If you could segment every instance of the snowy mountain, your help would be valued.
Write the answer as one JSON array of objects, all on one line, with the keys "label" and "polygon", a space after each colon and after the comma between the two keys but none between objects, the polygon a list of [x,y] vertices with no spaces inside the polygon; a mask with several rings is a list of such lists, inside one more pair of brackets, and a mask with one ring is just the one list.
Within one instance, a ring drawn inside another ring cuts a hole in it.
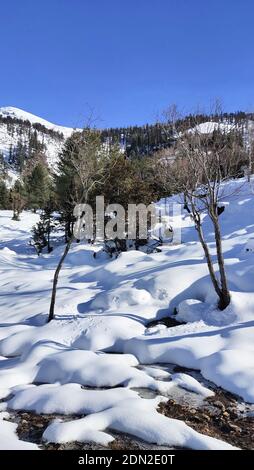
[{"label": "snowy mountain", "polygon": [[9,166],[8,174],[10,178],[10,185],[12,185],[19,173],[21,164],[23,159],[31,156],[32,152],[39,151],[45,153],[49,167],[54,168],[56,164],[58,154],[62,147],[64,142],[72,133],[74,129],[57,125],[30,113],[14,107],[2,107],[0,110],[0,155],[2,154],[6,162]]},{"label": "snowy mountain", "polygon": [[38,123],[47,128],[64,135],[65,138],[67,138],[72,134],[73,130],[73,128],[66,127],[54,124],[46,120],[35,115],[15,107],[1,107],[0,110],[0,115],[4,117],[16,118],[23,121],[29,121],[32,125]]}]

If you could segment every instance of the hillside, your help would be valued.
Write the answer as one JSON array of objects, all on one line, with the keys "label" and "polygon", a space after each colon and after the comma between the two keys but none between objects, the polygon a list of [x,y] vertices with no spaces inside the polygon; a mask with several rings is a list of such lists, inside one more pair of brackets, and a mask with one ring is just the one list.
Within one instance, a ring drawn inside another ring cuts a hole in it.
[{"label": "hillside", "polygon": [[0,153],[4,158],[8,166],[8,174],[10,178],[9,184],[12,185],[22,168],[23,162],[28,158],[32,157],[34,153],[41,152],[45,154],[48,164],[50,168],[55,168],[57,160],[57,156],[61,149],[64,142],[72,133],[73,129],[53,124],[39,117],[25,111],[12,107],[2,107],[0,110]]},{"label": "hillside", "polygon": [[57,125],[35,115],[15,107],[0,107],[0,116],[5,117],[9,117],[12,119],[17,119],[23,121],[29,121],[32,125],[36,124],[40,124],[47,129],[49,129],[61,134],[66,138],[70,136],[74,129],[66,127]]},{"label": "hillside", "polygon": [[[58,155],[65,141],[72,133],[74,129],[54,124],[30,113],[14,107],[1,107],[0,112],[0,153],[8,165],[8,172],[10,179],[10,183],[16,179],[22,167],[24,160],[31,157],[35,152],[43,152],[46,156],[49,167],[55,169]],[[118,128],[101,129],[101,137],[102,143],[117,142],[129,158],[150,155],[168,148],[174,146],[175,138],[172,126],[168,123],[157,122],[156,124]],[[181,126],[185,129],[197,129],[199,133],[212,133],[218,129],[222,132],[226,132],[235,127],[241,132],[244,144],[248,145],[254,137],[254,126],[253,115],[240,112],[234,113],[225,113],[221,115],[190,115],[181,119]]]}]

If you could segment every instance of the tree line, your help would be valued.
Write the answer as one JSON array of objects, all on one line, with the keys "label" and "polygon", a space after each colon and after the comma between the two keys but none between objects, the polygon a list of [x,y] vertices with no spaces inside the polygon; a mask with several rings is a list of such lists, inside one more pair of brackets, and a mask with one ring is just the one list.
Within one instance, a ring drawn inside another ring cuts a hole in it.
[{"label": "tree line", "polygon": [[[110,128],[102,130],[101,135],[102,142],[118,143],[125,151],[128,158],[140,158],[144,156],[151,155],[158,151],[169,148],[175,145],[176,141],[176,136],[175,129],[169,119],[164,120],[162,115],[159,122],[152,124],[147,124],[143,126],[134,126],[114,128]],[[254,120],[254,114],[240,111],[228,113],[216,110],[210,114],[202,113],[195,113],[184,116],[178,116],[174,125],[186,130],[194,127],[199,124],[210,121],[220,123],[224,122],[240,128],[245,126],[248,120]]]}]

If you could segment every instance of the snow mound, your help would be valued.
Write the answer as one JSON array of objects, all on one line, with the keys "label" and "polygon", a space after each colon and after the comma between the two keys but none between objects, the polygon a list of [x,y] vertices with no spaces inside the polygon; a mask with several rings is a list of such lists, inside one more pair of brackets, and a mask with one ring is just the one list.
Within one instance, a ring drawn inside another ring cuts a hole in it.
[{"label": "snow mound", "polygon": [[184,373],[177,373],[172,375],[172,380],[175,385],[177,385],[182,388],[195,393],[199,394],[205,398],[209,397],[214,395],[214,392],[201,384],[194,378],[191,376]]},{"label": "snow mound", "polygon": [[[8,356],[17,356],[29,350],[37,342],[50,340],[80,349],[87,349],[95,351],[102,350],[117,352],[122,352],[124,341],[140,334],[144,332],[144,326],[127,315],[117,315],[113,314],[108,316],[100,315],[93,315],[78,319],[76,321],[70,320],[64,321],[59,319],[38,327],[26,325],[22,327],[19,324],[14,327],[5,327],[0,334],[0,340],[2,334],[2,341],[0,341],[0,350],[3,355]],[[65,305],[69,312],[71,307]]]},{"label": "snow mound", "polygon": [[136,368],[138,362],[135,356],[126,354],[107,354],[68,348],[58,344],[49,342],[41,342],[34,345],[31,349],[23,354],[20,359],[4,361],[4,365],[0,370],[0,379],[2,388],[9,388],[17,385],[28,384],[33,382],[48,383],[53,383],[60,382],[61,384],[72,383],[76,383],[91,387],[112,387],[119,386],[149,388],[163,394],[167,394],[173,384],[157,380],[149,376],[143,371]]},{"label": "snow mound", "polygon": [[90,442],[93,441],[104,445],[114,439],[109,434],[104,432],[107,428],[132,435],[142,439],[147,442],[176,447],[181,447],[204,450],[221,450],[234,449],[234,447],[226,443],[216,439],[202,435],[192,429],[183,422],[163,416],[156,411],[157,406],[164,399],[160,397],[156,397],[156,399],[129,398],[118,403],[112,407],[99,413],[92,414],[84,418],[75,421],[63,422],[56,421],[49,425],[43,435],[44,441],[62,443],[72,441]]},{"label": "snow mound", "polygon": [[254,351],[244,351],[240,349],[226,349],[205,358],[201,362],[201,372],[204,377],[212,381],[223,388],[242,397],[247,402],[254,403]]},{"label": "snow mound", "polygon": [[195,299],[188,299],[181,302],[180,303],[177,308],[177,312],[176,319],[180,322],[193,322],[201,320],[203,316],[205,309],[209,309],[209,305],[205,304],[205,303]]},{"label": "snow mound", "polygon": [[120,401],[129,398],[137,397],[137,393],[131,390],[123,388],[118,388],[103,390],[89,390],[83,389],[81,385],[74,383],[64,385],[50,384],[20,388],[17,391],[13,390],[14,396],[8,403],[8,408],[16,410],[22,410],[33,411],[39,414],[41,413],[46,414],[57,413],[66,415],[71,414],[78,414],[78,415],[94,413],[102,411],[113,406]]},{"label": "snow mound", "polygon": [[138,359],[141,363],[151,364],[156,363],[174,363],[185,367],[194,368],[201,371],[202,375],[216,384],[231,392],[240,396],[245,400],[254,404],[254,389],[253,385],[254,381],[254,345],[253,341],[254,329],[254,320],[241,325],[233,325],[221,327],[212,327],[208,328],[203,322],[190,323],[187,328],[183,325],[175,328],[173,333],[170,328],[165,332],[155,335],[141,336],[130,340],[126,343],[125,352],[135,354]]}]

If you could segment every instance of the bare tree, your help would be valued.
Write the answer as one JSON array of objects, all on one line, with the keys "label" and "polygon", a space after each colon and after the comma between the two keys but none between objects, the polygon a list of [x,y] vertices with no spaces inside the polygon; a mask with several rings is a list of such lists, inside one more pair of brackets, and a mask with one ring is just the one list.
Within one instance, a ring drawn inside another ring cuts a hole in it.
[{"label": "bare tree", "polygon": [[[72,184],[68,186],[67,200],[69,201],[69,206],[74,209],[75,205],[88,202],[90,193],[106,182],[110,170],[116,161],[119,153],[118,147],[106,147],[101,144],[100,133],[97,131],[86,128],[81,132],[74,133],[68,140],[65,146],[64,154],[59,166],[60,176],[62,171],[64,179],[68,180],[70,177]],[[49,323],[54,317],[55,305],[58,281],[60,272],[67,255],[75,238],[73,232],[73,227],[67,242],[63,253],[56,268],[54,275],[48,321]]]},{"label": "bare tree", "polygon": [[[246,157],[237,129],[220,126],[208,125],[206,130],[198,125],[191,129],[181,129],[180,124],[177,129],[177,122],[182,123],[174,117],[174,131],[177,135],[177,141],[173,163],[165,165],[164,174],[170,183],[173,191],[181,193],[184,205],[194,222],[205,256],[212,283],[218,297],[218,309],[223,310],[230,304],[230,294],[228,286],[223,253],[219,216],[222,210],[221,201],[225,196],[229,196],[229,187],[224,183],[231,178],[238,176],[241,163]],[[204,232],[202,223],[203,213],[207,213],[213,225],[216,250],[216,256],[219,270],[217,274],[214,264]]]}]

